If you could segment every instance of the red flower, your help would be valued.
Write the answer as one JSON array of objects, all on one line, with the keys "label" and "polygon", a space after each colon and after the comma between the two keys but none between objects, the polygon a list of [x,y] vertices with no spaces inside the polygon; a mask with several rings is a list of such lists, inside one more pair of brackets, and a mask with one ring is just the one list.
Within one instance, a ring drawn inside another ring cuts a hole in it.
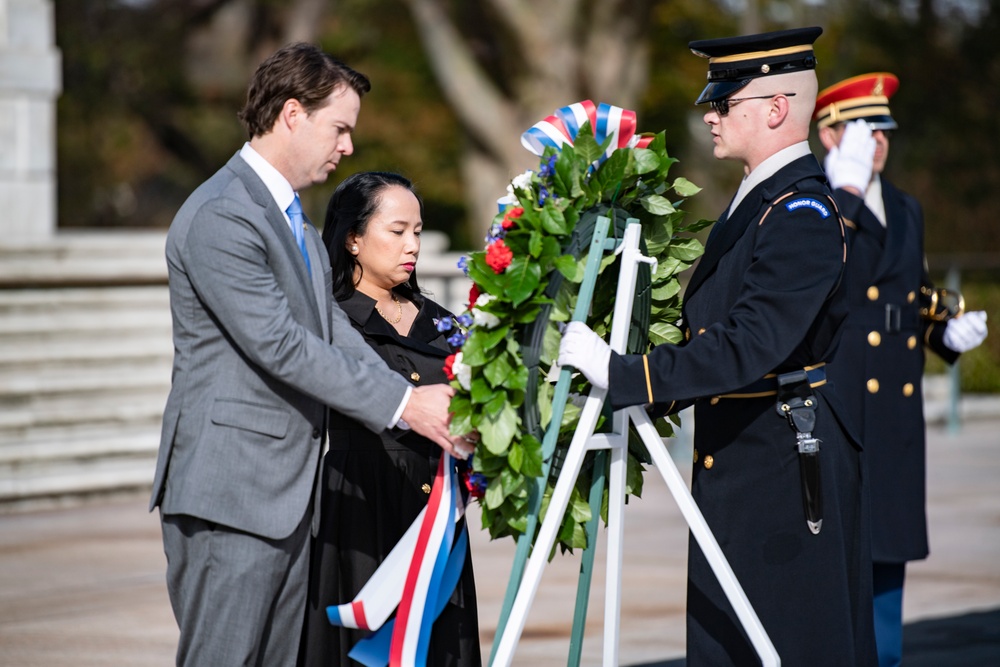
[{"label": "red flower", "polygon": [[447,357],[444,364],[443,369],[449,381],[455,380],[455,376],[452,370],[456,357],[455,352]]},{"label": "red flower", "polygon": [[478,299],[481,294],[477,284],[472,283],[469,294],[468,307],[471,309],[476,303]]},{"label": "red flower", "polygon": [[499,239],[488,246],[486,250],[486,263],[498,274],[502,273],[510,264],[513,258],[513,252],[506,245],[503,239]]},{"label": "red flower", "polygon": [[504,230],[508,230],[516,225],[516,220],[522,216],[524,212],[523,207],[517,207],[506,210],[501,224]]}]

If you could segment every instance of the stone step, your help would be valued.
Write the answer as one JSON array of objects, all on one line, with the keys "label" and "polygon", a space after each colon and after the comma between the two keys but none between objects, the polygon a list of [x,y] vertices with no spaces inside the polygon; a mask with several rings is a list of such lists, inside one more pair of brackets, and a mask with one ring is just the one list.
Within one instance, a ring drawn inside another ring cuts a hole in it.
[{"label": "stone step", "polygon": [[130,360],[109,361],[98,368],[91,367],[55,368],[46,367],[36,368],[31,374],[0,367],[0,405],[6,400],[18,400],[22,397],[37,397],[44,401],[54,396],[80,393],[91,394],[95,392],[142,388],[164,389],[170,387],[171,365],[169,357],[152,358],[148,363],[137,366]]},{"label": "stone step", "polygon": [[123,336],[116,332],[94,332],[77,335],[73,340],[46,340],[22,341],[17,344],[6,344],[0,341],[0,368],[20,369],[25,372],[32,372],[36,369],[45,367],[56,368],[66,366],[105,363],[128,358],[137,363],[146,363],[142,360],[157,360],[172,357],[173,349],[169,331],[154,328],[143,335]]},{"label": "stone step", "polygon": [[0,313],[27,312],[46,312],[55,310],[62,312],[75,310],[92,313],[96,310],[127,309],[140,309],[144,308],[157,309],[169,307],[169,293],[166,286],[122,286],[111,288],[82,288],[12,289],[0,289]]},{"label": "stone step", "polygon": [[0,405],[0,446],[20,440],[36,428],[78,424],[89,425],[107,425],[154,424],[160,421],[169,391],[168,387],[123,387],[62,395],[20,397],[16,400],[5,400]]},{"label": "stone step", "polygon": [[140,424],[115,427],[75,425],[43,428],[19,441],[5,443],[0,449],[0,471],[7,470],[23,469],[33,464],[70,460],[80,461],[105,457],[137,456],[142,457],[155,456],[159,443],[160,429],[158,424]]},{"label": "stone step", "polygon": [[5,240],[0,247],[0,287],[27,287],[61,285],[164,284],[166,277],[166,263],[164,255],[165,231],[127,231],[117,230],[113,232],[63,232],[51,239],[21,242]]},{"label": "stone step", "polygon": [[98,311],[92,308],[76,310],[66,309],[54,310],[50,312],[6,313],[0,314],[0,345],[9,339],[17,341],[19,337],[44,335],[53,336],[70,336],[80,332],[104,331],[125,333],[155,328],[169,332],[171,327],[171,318],[169,307],[165,304],[141,310],[120,308]]},{"label": "stone step", "polygon": [[49,497],[70,497],[96,493],[104,494],[123,490],[146,489],[150,488],[155,468],[155,455],[147,456],[105,457],[82,460],[77,460],[22,467],[13,474],[0,468],[0,503],[15,502],[22,503],[30,500]]}]

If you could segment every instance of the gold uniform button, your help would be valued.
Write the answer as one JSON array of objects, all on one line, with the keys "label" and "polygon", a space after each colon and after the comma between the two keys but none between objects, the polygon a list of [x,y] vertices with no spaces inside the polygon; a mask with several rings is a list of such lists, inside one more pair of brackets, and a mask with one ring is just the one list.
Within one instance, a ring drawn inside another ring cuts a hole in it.
[{"label": "gold uniform button", "polygon": [[879,346],[881,342],[881,337],[879,331],[872,331],[867,335],[867,340],[870,346],[875,347]]},{"label": "gold uniform button", "polygon": [[429,494],[431,491],[431,487],[429,484],[425,483],[421,486],[422,491],[426,494]]},{"label": "gold uniform button", "polygon": [[720,399],[721,398],[717,396],[710,398],[710,404],[714,406],[715,405],[719,403]]},{"label": "gold uniform button", "polygon": [[916,336],[910,336],[907,340],[906,344],[908,349],[913,350],[917,345],[917,340]]},{"label": "gold uniform button", "polygon": [[699,335],[703,334],[706,330],[704,327],[698,330],[698,335]]},{"label": "gold uniform button", "polygon": [[703,466],[704,464],[705,469],[711,469],[714,464],[714,460],[713,456],[709,455],[704,458]]},{"label": "gold uniform button", "polygon": [[913,303],[916,297],[916,293],[914,291],[910,291],[907,295],[907,303]]},{"label": "gold uniform button", "polygon": [[689,328],[688,328],[686,329],[685,330],[685,340],[689,341],[691,338],[691,333]]},{"label": "gold uniform button", "polygon": [[871,301],[876,301],[879,296],[879,289],[875,286],[870,286],[867,291],[867,298]]},{"label": "gold uniform button", "polygon": [[877,379],[873,378],[867,381],[866,385],[869,392],[873,394],[877,393],[879,390],[879,383]]},{"label": "gold uniform button", "polygon": [[415,382],[419,382],[420,378],[420,374],[416,372],[412,372],[409,378]]},{"label": "gold uniform button", "polygon": [[699,454],[697,449],[693,449],[693,463],[697,463],[699,458]]},{"label": "gold uniform button", "polygon": [[911,397],[914,392],[914,385],[911,383],[904,384],[902,392],[905,397]]}]

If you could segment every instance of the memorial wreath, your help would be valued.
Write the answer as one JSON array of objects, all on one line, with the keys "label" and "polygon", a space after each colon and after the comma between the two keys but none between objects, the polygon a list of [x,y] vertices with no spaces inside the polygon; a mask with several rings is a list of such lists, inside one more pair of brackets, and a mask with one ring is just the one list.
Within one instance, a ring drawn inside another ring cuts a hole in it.
[{"label": "memorial wreath", "polygon": [[[529,484],[543,473],[542,440],[551,415],[556,360],[563,326],[571,318],[596,219],[599,215],[612,219],[609,237],[620,236],[629,217],[641,222],[643,253],[657,261],[641,270],[627,351],[643,354],[656,345],[677,343],[683,337],[678,325],[681,302],[679,277],[704,251],[696,237],[680,235],[702,229],[711,222],[703,220],[685,226],[681,204],[701,189],[683,177],[670,179],[667,174],[676,160],[667,154],[664,134],[635,134],[635,112],[587,101],[564,107],[523,133],[522,144],[541,158],[538,170],[523,173],[512,181],[491,226],[484,249],[462,258],[459,265],[473,281],[466,310],[452,322],[439,322],[439,328],[454,328],[449,340],[459,350],[447,359],[445,369],[454,389],[451,430],[456,434],[478,432],[481,437],[465,484],[481,504],[483,525],[494,538],[519,535],[526,530]],[[586,546],[585,525],[593,516],[587,498],[592,470],[592,455],[579,476],[557,538],[563,550]],[[609,335],[618,275],[616,255],[604,255],[587,324],[606,339]],[[543,516],[557,476],[560,455],[565,453],[579,417],[579,402],[570,402],[561,421],[554,459],[542,505]],[[630,438],[626,493],[641,496],[644,466],[650,460],[639,438]],[[583,396],[590,389],[584,376],[575,376],[570,396]],[[671,423],[658,419],[661,435],[671,435]],[[607,486],[601,512],[606,524]]]}]

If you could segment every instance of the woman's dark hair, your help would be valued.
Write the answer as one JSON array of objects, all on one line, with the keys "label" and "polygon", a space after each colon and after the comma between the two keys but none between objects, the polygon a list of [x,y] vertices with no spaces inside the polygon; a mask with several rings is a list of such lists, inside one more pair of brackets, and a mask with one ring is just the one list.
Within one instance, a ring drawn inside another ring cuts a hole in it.
[{"label": "woman's dark hair", "polygon": [[259,65],[249,86],[245,105],[238,115],[250,138],[265,135],[271,131],[282,108],[288,99],[297,99],[309,114],[322,107],[333,90],[339,87],[350,87],[361,97],[370,90],[370,82],[368,78],[313,45],[302,43],[294,43],[280,49]]},{"label": "woman's dark hair", "polygon": [[[329,254],[332,271],[332,288],[334,296],[339,299],[349,298],[355,291],[354,275],[358,263],[356,257],[347,250],[347,236],[353,232],[355,236],[363,236],[370,220],[381,204],[382,195],[386,189],[395,186],[405,188],[416,197],[422,214],[423,206],[422,201],[415,191],[412,182],[400,175],[388,172],[360,172],[352,175],[340,184],[331,197],[327,208],[322,237]],[[415,269],[406,284],[413,295],[420,294]]]}]

